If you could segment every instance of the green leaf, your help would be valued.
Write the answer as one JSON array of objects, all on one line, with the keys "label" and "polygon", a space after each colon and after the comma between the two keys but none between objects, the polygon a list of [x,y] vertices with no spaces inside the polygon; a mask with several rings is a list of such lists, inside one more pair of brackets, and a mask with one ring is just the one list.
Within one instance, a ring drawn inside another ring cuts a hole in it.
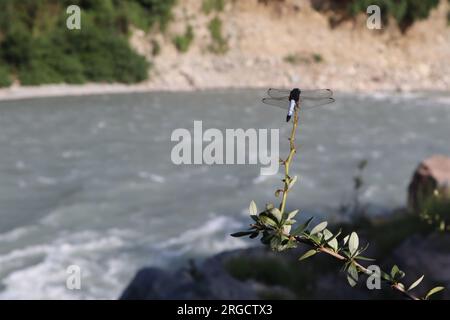
[{"label": "green leaf", "polygon": [[359,255],[354,258],[358,260],[369,261],[375,261],[375,259],[366,257],[364,256]]},{"label": "green leaf", "polygon": [[381,271],[381,278],[387,281],[391,281],[393,280],[391,276],[387,273],[383,271]]},{"label": "green leaf", "polygon": [[256,238],[259,234],[259,232],[255,231],[257,232],[253,232],[249,237],[251,239],[252,239]]},{"label": "green leaf", "polygon": [[241,237],[249,235],[254,233],[254,231],[240,231],[242,232],[237,232],[230,235],[233,237]]},{"label": "green leaf", "polygon": [[270,211],[271,214],[276,218],[277,222],[281,222],[282,218],[282,214],[280,210],[277,208],[272,208]]},{"label": "green leaf", "polygon": [[306,259],[316,254],[317,252],[316,250],[312,249],[308,251],[299,258],[299,261],[301,261]]},{"label": "green leaf", "polygon": [[274,235],[266,231],[262,233],[264,234],[263,235],[261,239],[261,242],[266,245],[269,244],[273,236]]},{"label": "green leaf", "polygon": [[437,286],[439,287],[436,287],[432,289],[426,294],[425,298],[426,300],[434,294],[435,294],[445,289],[445,288],[441,286]]},{"label": "green leaf", "polygon": [[[341,229],[334,235],[332,235],[331,231],[330,233],[332,236],[331,238],[327,238],[326,236],[326,241],[329,246],[335,251],[338,251],[338,247],[339,247],[337,239],[337,237],[341,234],[342,230]],[[326,228],[324,231],[327,230]]]},{"label": "green leaf", "polygon": [[289,189],[291,189],[297,180],[299,178],[296,176],[295,175],[289,183],[288,188]]},{"label": "green leaf", "polygon": [[269,217],[265,215],[260,215],[260,221],[264,224],[269,226],[275,228],[277,227],[277,223],[272,219]]},{"label": "green leaf", "polygon": [[324,240],[328,240],[332,238],[333,237],[333,233],[329,230],[328,229],[324,229],[322,232],[324,236]]},{"label": "green leaf", "polygon": [[291,212],[290,212],[287,217],[287,220],[290,220],[294,218],[298,212],[300,210],[295,210]]},{"label": "green leaf", "polygon": [[421,276],[421,277],[416,280],[413,284],[411,284],[407,290],[409,291],[416,287],[417,286],[421,283],[424,277],[424,275]]},{"label": "green leaf", "polygon": [[315,244],[320,245],[321,243],[321,239],[317,234],[315,235],[308,235],[308,239],[309,239],[315,243]]},{"label": "green leaf", "polygon": [[334,238],[332,239],[327,242],[328,246],[329,246],[336,252],[338,249],[338,243],[337,239]]},{"label": "green leaf", "polygon": [[257,215],[257,208],[256,203],[252,200],[249,206],[249,212],[251,216],[253,216]]},{"label": "green leaf", "polygon": [[394,265],[391,270],[391,274],[390,272],[391,277],[395,279],[397,274],[398,274],[400,270],[399,269],[397,265]]},{"label": "green leaf", "polygon": [[291,234],[294,236],[298,236],[299,235],[305,230],[306,230],[309,225],[313,219],[313,217],[311,217],[304,223],[300,225],[296,228],[294,230]]},{"label": "green leaf", "polygon": [[279,245],[281,244],[281,241],[279,237],[275,236],[271,238],[270,245],[272,250],[277,250]]},{"label": "green leaf", "polygon": [[325,222],[322,222],[317,225],[311,230],[310,235],[313,235],[320,232],[326,228],[328,223],[326,222],[328,221],[323,221]]},{"label": "green leaf", "polygon": [[349,237],[349,235],[345,236],[343,239],[343,241],[344,247],[348,241]]},{"label": "green leaf", "polygon": [[357,250],[359,246],[359,240],[358,236],[356,232],[352,232],[350,236],[348,246],[350,254],[353,256]]},{"label": "green leaf", "polygon": [[285,234],[289,234],[291,229],[291,225],[283,225],[283,231]]},{"label": "green leaf", "polygon": [[356,267],[353,263],[349,265],[347,272],[347,279],[350,285],[353,287],[357,284],[358,280],[358,272]]}]

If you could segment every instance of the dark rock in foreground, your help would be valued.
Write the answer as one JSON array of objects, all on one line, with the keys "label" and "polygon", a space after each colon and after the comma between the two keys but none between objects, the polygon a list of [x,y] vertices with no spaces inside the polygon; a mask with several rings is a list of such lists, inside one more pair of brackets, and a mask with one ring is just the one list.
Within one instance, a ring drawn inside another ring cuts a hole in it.
[{"label": "dark rock in foreground", "polygon": [[207,260],[198,268],[194,267],[181,269],[175,272],[171,272],[156,268],[144,268],[139,271],[123,293],[120,299],[228,299],[232,300],[239,299],[256,299],[255,291],[247,285],[231,277],[225,270],[222,262],[223,258],[226,254],[220,254]]},{"label": "dark rock in foreground", "polygon": [[[403,298],[388,290],[368,290],[365,286],[365,276],[356,287],[352,288],[346,283],[345,274],[339,271],[341,266],[328,256],[320,255],[304,262],[296,261],[301,252],[297,249],[281,253],[274,253],[262,247],[236,250],[222,253],[207,259],[198,266],[192,265],[173,272],[151,267],[141,269],[124,291],[120,299],[227,299],[232,300],[269,298],[274,299],[360,299]],[[408,274],[404,282],[406,286],[425,273],[423,284],[414,292],[423,296],[426,290],[436,285],[450,286],[450,234],[435,234],[425,235],[414,235],[404,240],[389,256],[378,262],[384,269],[388,269],[395,263]],[[242,276],[231,275],[229,261],[239,262],[235,267]],[[446,289],[440,298],[450,299],[450,291]]]}]

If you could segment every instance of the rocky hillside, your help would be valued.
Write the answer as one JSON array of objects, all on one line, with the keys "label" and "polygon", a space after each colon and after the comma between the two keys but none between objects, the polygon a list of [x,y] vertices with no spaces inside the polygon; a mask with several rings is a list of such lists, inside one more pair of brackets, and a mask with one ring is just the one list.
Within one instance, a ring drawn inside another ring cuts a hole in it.
[{"label": "rocky hillside", "polygon": [[[214,88],[283,86],[328,87],[342,91],[409,90],[450,90],[450,66],[447,62],[450,55],[450,5],[448,0],[375,0],[382,8],[382,30],[369,30],[366,25],[367,0],[178,0],[135,0],[129,1],[107,0],[102,1],[88,0],[37,0],[28,2],[0,1],[0,87],[24,88],[20,86],[62,83],[74,84],[97,83],[105,84],[116,83],[136,84],[130,90],[184,90]],[[67,16],[66,7],[76,3],[81,9],[81,30],[69,30],[65,27]],[[2,89],[0,97],[7,97],[11,90]],[[85,85],[83,90],[95,92]],[[68,88],[60,88],[63,95]]]},{"label": "rocky hillside", "polygon": [[131,42],[137,51],[154,62],[147,84],[148,88],[174,90],[219,87],[256,87],[279,86],[328,87],[343,91],[388,90],[450,90],[450,65],[446,62],[450,56],[450,29],[447,22],[448,2],[443,0],[427,19],[416,22],[403,33],[396,23],[384,24],[382,30],[367,30],[365,15],[361,14],[355,18],[344,20],[337,24],[330,23],[335,18],[335,12],[330,10],[318,11],[310,4],[318,1],[300,0],[270,1],[249,0],[245,1],[225,1],[224,9],[205,11],[200,0],[183,0],[173,10],[174,19],[166,33],[145,33],[139,30],[134,31]]}]

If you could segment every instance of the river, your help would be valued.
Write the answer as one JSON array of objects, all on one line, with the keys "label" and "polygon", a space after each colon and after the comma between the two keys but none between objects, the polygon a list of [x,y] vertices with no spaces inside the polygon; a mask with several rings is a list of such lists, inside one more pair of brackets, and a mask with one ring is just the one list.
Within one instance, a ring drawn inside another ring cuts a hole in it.
[{"label": "river", "polygon": [[[259,102],[264,92],[259,90],[213,90],[201,92],[177,93],[161,92],[31,99],[0,103],[0,299],[52,299],[116,299],[138,268],[149,265],[175,267],[185,262],[189,258],[201,258],[223,250],[259,244],[255,241],[230,238],[229,233],[239,230],[248,222],[246,209],[253,198],[261,208],[267,201],[276,201],[273,192],[280,184],[281,175],[260,176],[260,165],[174,165],[170,156],[174,143],[170,138],[174,129],[185,128],[192,132],[194,120],[201,120],[204,130],[211,128],[280,128],[281,155],[285,154],[290,125],[284,122],[285,114],[281,109],[263,105]],[[371,94],[337,94],[335,103],[302,113],[297,137],[299,149],[291,172],[300,177],[288,201],[288,208],[300,208],[302,217],[313,215],[332,221],[350,218],[338,211],[339,206],[352,198],[352,177],[360,160],[367,159],[369,163],[363,175],[364,185],[360,196],[370,215],[382,215],[397,207],[405,205],[407,185],[414,169],[423,158],[436,153],[450,155],[450,93]],[[66,289],[67,268],[75,264],[81,269],[81,290]]]}]

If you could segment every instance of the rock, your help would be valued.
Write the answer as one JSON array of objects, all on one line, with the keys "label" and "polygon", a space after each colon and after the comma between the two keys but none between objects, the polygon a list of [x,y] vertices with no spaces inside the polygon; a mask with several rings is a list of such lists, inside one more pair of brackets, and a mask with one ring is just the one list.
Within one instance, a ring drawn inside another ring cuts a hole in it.
[{"label": "rock", "polygon": [[400,268],[406,272],[406,277],[404,283],[409,285],[422,275],[425,275],[423,282],[413,292],[423,297],[428,290],[438,285],[447,288],[440,296],[444,299],[450,299],[450,291],[447,289],[450,288],[450,234],[442,233],[435,233],[428,236],[416,235],[405,240],[393,253],[392,260],[397,262]]},{"label": "rock", "polygon": [[450,189],[450,157],[439,155],[434,155],[420,163],[414,173],[408,188],[408,207],[417,212],[420,206],[420,201],[428,197],[437,189],[441,191],[448,192]]},{"label": "rock", "polygon": [[158,268],[144,268],[138,271],[135,277],[124,291],[120,299],[124,300],[151,299],[179,299],[183,300],[198,299],[223,299],[227,300],[254,299],[258,298],[254,285],[236,280],[227,273],[224,267],[223,259],[236,251],[229,253],[223,253],[206,260],[200,267],[183,268],[174,272],[165,271]]},{"label": "rock", "polygon": [[[273,252],[264,247],[260,246],[254,248],[233,250],[215,255],[207,259],[197,267],[195,264],[175,271],[167,271],[157,268],[145,268],[139,271],[119,299],[131,300],[152,299],[178,299],[182,300],[201,299],[221,299],[236,300],[269,298],[274,299],[402,299],[404,298],[384,285],[382,290],[368,290],[366,286],[366,277],[361,275],[358,285],[353,288],[348,284],[344,272],[339,272],[342,268],[341,264],[328,256],[320,255],[308,261],[297,262],[298,258],[306,249],[300,248],[280,253]],[[395,264],[407,274],[402,283],[408,286],[421,276],[425,275],[423,283],[414,290],[414,294],[423,297],[430,288],[440,285],[450,288],[450,234],[440,233],[417,234],[407,237],[386,256],[379,258],[376,263],[386,272]],[[450,299],[450,291],[446,290],[435,297]],[[237,278],[230,275],[229,270],[239,270]],[[230,268],[229,262],[236,258],[237,264]],[[257,273],[249,276],[249,270]],[[249,261],[257,261],[249,266]],[[370,248],[367,255],[372,256]]]}]

